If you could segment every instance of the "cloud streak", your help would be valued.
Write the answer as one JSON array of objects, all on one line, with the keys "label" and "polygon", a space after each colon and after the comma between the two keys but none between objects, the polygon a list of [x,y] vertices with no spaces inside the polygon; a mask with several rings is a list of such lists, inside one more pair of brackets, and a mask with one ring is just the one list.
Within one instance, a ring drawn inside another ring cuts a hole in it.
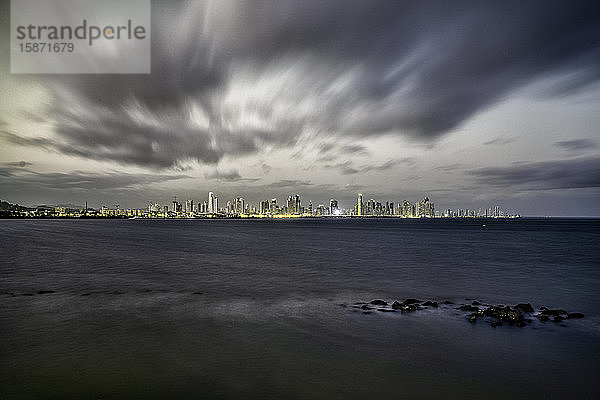
[{"label": "cloud streak", "polygon": [[572,140],[562,141],[555,142],[555,145],[566,150],[573,151],[579,151],[584,150],[593,149],[597,147],[597,143],[591,139],[586,138],[582,139],[576,139]]},{"label": "cloud streak", "polygon": [[582,158],[518,164],[506,167],[489,167],[476,169],[468,172],[476,178],[478,183],[488,185],[502,187],[509,187],[513,190],[541,190],[587,188],[600,188],[600,157]]},{"label": "cloud streak", "polygon": [[9,166],[7,167],[0,167],[0,184],[4,191],[36,189],[37,190],[71,191],[106,190],[119,190],[136,188],[158,183],[188,178],[186,175],[135,174],[131,174],[116,172],[110,172],[101,174],[78,171],[74,171],[69,173],[49,172],[43,173],[25,169],[19,166]]},{"label": "cloud streak", "polygon": [[353,163],[350,161],[346,161],[335,164],[328,164],[324,165],[324,168],[329,169],[336,169],[340,171],[343,175],[350,175],[370,172],[371,171],[376,171],[380,172],[389,170],[395,167],[400,164],[405,164],[410,165],[414,164],[415,160],[411,158],[405,158],[403,159],[389,160],[381,164],[377,165],[365,165],[361,167],[353,167]]}]

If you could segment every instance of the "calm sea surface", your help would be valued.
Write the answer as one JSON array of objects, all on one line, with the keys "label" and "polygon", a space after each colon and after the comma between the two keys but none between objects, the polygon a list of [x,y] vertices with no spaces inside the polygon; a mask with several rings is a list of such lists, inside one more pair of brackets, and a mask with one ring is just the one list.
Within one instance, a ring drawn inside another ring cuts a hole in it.
[{"label": "calm sea surface", "polygon": [[[333,399],[546,398],[599,399],[600,391],[600,220],[578,219],[463,220],[301,220],[295,221],[199,220],[0,220],[0,399]],[[408,314],[375,312],[366,316],[351,304],[374,299],[401,300],[412,297],[424,300],[513,304],[524,302],[585,313],[585,319],[559,323],[535,321],[523,328],[506,325],[493,329],[484,321],[468,324],[465,313],[449,305]]]}]

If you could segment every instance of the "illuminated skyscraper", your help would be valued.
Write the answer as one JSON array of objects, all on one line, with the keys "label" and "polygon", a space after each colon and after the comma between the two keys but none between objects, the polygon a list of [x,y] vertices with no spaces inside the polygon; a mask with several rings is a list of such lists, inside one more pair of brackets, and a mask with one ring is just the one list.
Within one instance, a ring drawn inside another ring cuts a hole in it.
[{"label": "illuminated skyscraper", "polygon": [[330,199],[330,215],[339,215],[339,210],[338,201],[335,199]]},{"label": "illuminated skyscraper", "polygon": [[187,200],[185,203],[185,213],[192,213],[194,210],[194,204],[193,200]]},{"label": "illuminated skyscraper", "polygon": [[418,217],[434,217],[434,204],[430,202],[430,198],[426,197],[424,199],[417,203],[416,208],[417,213],[416,213]]},{"label": "illuminated skyscraper", "polygon": [[359,193],[358,195],[357,204],[357,214],[358,216],[362,216],[363,214],[363,195]]},{"label": "illuminated skyscraper", "polygon": [[265,214],[270,213],[269,201],[267,200],[265,200],[260,203],[259,213],[264,215]]},{"label": "illuminated skyscraper", "polygon": [[415,216],[414,207],[412,203],[405,199],[402,203],[401,214],[402,216],[407,217],[411,217]]},{"label": "illuminated skyscraper", "polygon": [[241,214],[245,213],[246,205],[245,199],[241,197],[239,197],[235,199],[234,206],[234,212],[237,214]]},{"label": "illuminated skyscraper", "polygon": [[209,192],[208,197],[208,213],[211,214],[216,213],[215,202],[216,204],[216,199],[213,192]]},{"label": "illuminated skyscraper", "polygon": [[385,215],[393,215],[394,213],[394,203],[392,202],[386,202],[385,211]]}]

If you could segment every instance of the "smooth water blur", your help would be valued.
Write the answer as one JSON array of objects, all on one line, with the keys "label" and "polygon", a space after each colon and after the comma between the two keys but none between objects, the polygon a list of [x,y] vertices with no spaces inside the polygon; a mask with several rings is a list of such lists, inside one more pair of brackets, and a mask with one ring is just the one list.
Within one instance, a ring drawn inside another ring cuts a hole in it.
[{"label": "smooth water blur", "polygon": [[[278,221],[258,220],[0,220],[0,399],[272,398],[309,399],[415,398],[600,398],[597,376],[600,371],[600,267],[599,258],[600,220],[582,219],[454,220],[347,219]],[[494,329],[482,321],[470,325],[454,305],[407,314],[363,313],[349,306],[354,302],[377,298],[402,300],[409,297],[464,302],[466,298],[492,303],[514,304],[524,302],[585,313],[586,318],[557,324],[536,321],[524,328],[505,326]],[[37,294],[41,290],[51,290],[56,293]]]}]

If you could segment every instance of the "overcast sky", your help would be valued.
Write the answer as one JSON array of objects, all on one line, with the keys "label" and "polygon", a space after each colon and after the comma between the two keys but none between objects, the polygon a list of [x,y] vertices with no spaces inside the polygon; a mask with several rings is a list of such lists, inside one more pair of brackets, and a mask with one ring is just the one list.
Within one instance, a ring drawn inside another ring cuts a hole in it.
[{"label": "overcast sky", "polygon": [[213,190],[222,202],[241,195],[251,202],[296,193],[318,205],[336,197],[345,209],[353,206],[357,193],[382,201],[418,200],[427,195],[436,203],[436,209],[498,206],[527,215],[600,215],[600,11],[597,1],[380,1],[370,0],[222,1],[152,1],[152,73],[148,75],[11,75],[9,64],[9,2],[2,1],[0,49],[0,199],[27,205],[70,203],[144,208],[150,201],[168,204],[172,198],[202,200]]}]

